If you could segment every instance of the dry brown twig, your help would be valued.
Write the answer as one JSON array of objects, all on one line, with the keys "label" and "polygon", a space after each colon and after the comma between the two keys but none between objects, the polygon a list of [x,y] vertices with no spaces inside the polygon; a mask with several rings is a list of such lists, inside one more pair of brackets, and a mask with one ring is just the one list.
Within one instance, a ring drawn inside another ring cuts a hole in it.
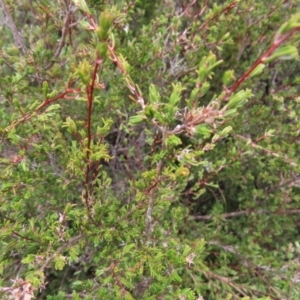
[{"label": "dry brown twig", "polygon": [[30,300],[34,298],[35,298],[33,293],[34,289],[30,282],[26,281],[21,278],[17,278],[14,280],[12,280],[13,284],[11,287],[6,287],[0,288],[0,292],[6,293],[10,294],[8,298],[8,299],[15,300]]},{"label": "dry brown twig", "polygon": [[5,16],[5,19],[3,23],[9,27],[13,34],[15,44],[17,48],[21,48],[22,52],[25,54],[27,53],[27,49],[24,42],[23,38],[21,34],[16,26],[14,21],[4,0],[0,0],[0,3]]}]

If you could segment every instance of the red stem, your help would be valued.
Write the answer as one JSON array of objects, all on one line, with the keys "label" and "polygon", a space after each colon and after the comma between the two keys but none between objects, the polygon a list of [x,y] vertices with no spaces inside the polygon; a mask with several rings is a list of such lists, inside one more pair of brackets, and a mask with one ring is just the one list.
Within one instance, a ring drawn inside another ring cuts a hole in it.
[{"label": "red stem", "polygon": [[[89,181],[90,165],[89,158],[90,160],[90,152],[92,136],[91,127],[92,110],[93,106],[93,95],[97,72],[99,65],[101,62],[97,53],[94,68],[91,81],[89,85],[88,85],[86,89],[87,97],[88,114],[87,119],[87,134],[88,142],[87,140],[86,160],[86,190]],[[86,195],[87,199],[86,200],[88,199],[88,192]],[[85,203],[88,205],[88,202]]]},{"label": "red stem", "polygon": [[250,67],[235,83],[227,92],[224,98],[224,100],[228,100],[230,96],[240,85],[243,82],[248,78],[251,73],[257,66],[265,61],[275,50],[291,36],[297,31],[300,29],[300,27],[295,27],[280,38],[274,41],[274,42],[270,48]]},{"label": "red stem", "polygon": [[[65,99],[66,94],[75,93],[79,92],[79,89],[71,89],[73,90],[67,89],[66,91],[58,95],[53,98],[49,99],[46,99],[43,103],[38,106],[34,112],[37,113],[42,109],[47,106],[51,103],[56,101],[60,99]],[[33,116],[29,113],[26,113],[18,122],[17,120],[14,126],[15,127],[24,122],[30,119]]]},{"label": "red stem", "polygon": [[221,11],[217,13],[210,18],[200,26],[197,30],[192,36],[192,41],[196,35],[196,33],[199,33],[204,27],[208,25],[209,21],[210,22],[219,16],[224,13],[227,13],[237,5],[239,3],[237,1],[233,2],[226,7]]},{"label": "red stem", "polygon": [[55,97],[50,99],[46,99],[36,110],[35,112],[37,112],[41,110],[43,108],[51,103],[56,101],[60,99],[64,99],[67,94],[77,92],[80,90],[78,89],[71,90],[67,89],[66,91],[60,94]]}]

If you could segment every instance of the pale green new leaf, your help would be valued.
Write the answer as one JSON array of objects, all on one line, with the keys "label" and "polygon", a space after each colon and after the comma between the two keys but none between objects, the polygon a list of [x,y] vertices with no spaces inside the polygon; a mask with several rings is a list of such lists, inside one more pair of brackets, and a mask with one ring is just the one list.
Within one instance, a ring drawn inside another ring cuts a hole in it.
[{"label": "pale green new leaf", "polygon": [[241,106],[245,103],[246,103],[247,99],[252,96],[252,92],[251,91],[247,89],[248,90],[242,90],[233,95],[230,99],[228,104],[226,106],[227,109],[232,109],[237,108]]},{"label": "pale green new leaf", "polygon": [[151,84],[149,88],[149,99],[150,103],[159,103],[160,101],[160,94],[155,85]]},{"label": "pale green new leaf", "polygon": [[173,88],[173,91],[170,97],[169,101],[170,105],[175,106],[178,104],[181,98],[181,94],[184,89],[186,89],[180,84],[182,83],[175,83],[177,84],[172,84]]},{"label": "pale green new leaf", "polygon": [[297,59],[299,56],[297,47],[293,45],[288,45],[280,47],[278,50],[277,50],[270,56],[262,60],[267,63],[272,61],[276,59],[283,60]]},{"label": "pale green new leaf", "polygon": [[77,6],[82,10],[85,12],[90,14],[91,13],[89,9],[85,0],[73,0],[73,1],[75,4]]},{"label": "pale green new leaf", "polygon": [[260,64],[250,73],[249,78],[259,75],[262,73],[265,67],[265,64]]},{"label": "pale green new leaf", "polygon": [[129,120],[128,125],[133,126],[138,124],[147,119],[145,116],[141,115],[137,115],[135,116],[131,116]]}]

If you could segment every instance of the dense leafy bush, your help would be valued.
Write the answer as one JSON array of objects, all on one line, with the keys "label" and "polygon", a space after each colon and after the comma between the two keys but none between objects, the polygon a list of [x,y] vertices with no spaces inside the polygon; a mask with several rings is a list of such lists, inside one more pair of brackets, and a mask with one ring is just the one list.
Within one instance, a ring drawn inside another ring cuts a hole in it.
[{"label": "dense leafy bush", "polygon": [[299,299],[299,201],[299,164],[300,100],[298,55],[300,20],[296,1],[119,1],[71,0],[49,1],[1,0],[0,106],[1,119],[0,172],[0,279],[2,298],[23,299],[131,299]]}]

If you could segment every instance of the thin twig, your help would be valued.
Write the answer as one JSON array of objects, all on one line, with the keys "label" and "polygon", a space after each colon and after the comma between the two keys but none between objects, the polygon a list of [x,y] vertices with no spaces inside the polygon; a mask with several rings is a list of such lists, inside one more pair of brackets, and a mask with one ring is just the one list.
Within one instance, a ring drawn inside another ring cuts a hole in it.
[{"label": "thin twig", "polygon": [[269,58],[277,48],[281,45],[290,37],[296,32],[300,30],[300,26],[297,26],[279,38],[274,40],[273,44],[272,44],[266,52],[258,58],[256,62],[230,87],[232,88],[228,89],[223,99],[224,100],[228,100],[233,92],[247,79],[248,79],[251,73],[261,64],[265,62],[265,60]]},{"label": "thin twig", "polygon": [[74,244],[80,240],[83,236],[84,235],[80,234],[79,235],[68,240],[68,242],[64,244],[60,247],[49,257],[48,257],[44,263],[41,268],[42,271],[48,266],[50,262],[54,260],[55,257],[63,251],[65,251],[67,247],[68,247]]},{"label": "thin twig", "polygon": [[[68,7],[66,12],[63,24],[61,31],[61,38],[58,45],[54,55],[54,58],[57,59],[59,56],[65,44],[65,40],[69,29],[69,25],[71,17],[71,12]],[[55,61],[55,60],[53,60],[44,68],[47,70],[49,69],[54,65]]]},{"label": "thin twig", "polygon": [[[237,217],[251,214],[252,215],[266,214],[285,215],[293,215],[300,214],[300,209],[293,209],[289,210],[281,210],[273,212],[268,210],[246,210],[233,212],[221,214],[220,217],[224,219],[235,217]],[[191,217],[195,220],[199,220],[208,221],[213,219],[215,217],[211,215],[198,215]]]},{"label": "thin twig", "polygon": [[[264,152],[277,158],[281,159],[287,163],[294,167],[297,167],[298,165],[297,163],[289,159],[285,158],[274,152],[261,146],[254,142],[250,142],[249,145],[254,148],[257,149],[258,149]],[[244,142],[248,143],[248,139],[242,135],[236,134],[235,137],[239,138],[239,139],[244,141]]]}]

